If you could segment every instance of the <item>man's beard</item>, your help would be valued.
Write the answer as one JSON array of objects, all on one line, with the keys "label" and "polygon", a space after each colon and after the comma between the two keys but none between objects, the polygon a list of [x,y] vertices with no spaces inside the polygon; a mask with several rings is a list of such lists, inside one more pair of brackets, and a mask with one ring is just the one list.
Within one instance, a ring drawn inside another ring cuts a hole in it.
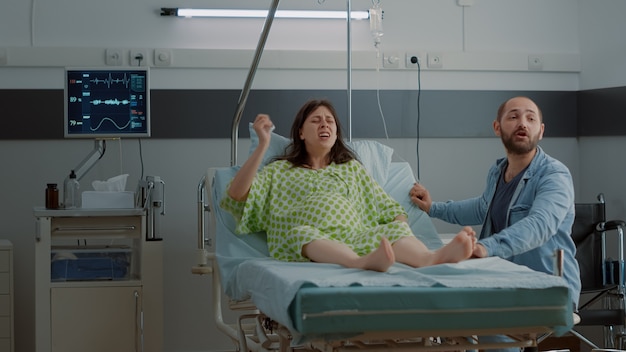
[{"label": "man's beard", "polygon": [[513,134],[506,136],[503,134],[501,134],[501,139],[506,149],[510,153],[520,155],[526,154],[535,150],[538,144],[538,138],[534,138],[533,136],[528,135],[528,142],[518,142],[514,141],[515,133],[518,132],[514,132]]}]

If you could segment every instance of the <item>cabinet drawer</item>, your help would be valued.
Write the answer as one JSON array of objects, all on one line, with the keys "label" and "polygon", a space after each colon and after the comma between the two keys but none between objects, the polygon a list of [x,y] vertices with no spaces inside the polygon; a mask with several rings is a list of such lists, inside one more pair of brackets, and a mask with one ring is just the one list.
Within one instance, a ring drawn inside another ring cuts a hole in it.
[{"label": "cabinet drawer", "polygon": [[11,339],[9,338],[0,338],[0,351],[5,352],[12,351],[11,348]]},{"label": "cabinet drawer", "polygon": [[7,294],[3,295],[0,295],[0,316],[10,316],[11,312],[11,296]]},{"label": "cabinet drawer", "polygon": [[52,236],[55,237],[81,238],[93,236],[101,236],[140,237],[141,229],[141,224],[142,218],[139,216],[113,216],[109,217],[58,217],[52,218],[51,224]]},{"label": "cabinet drawer", "polygon": [[84,351],[93,352],[131,352],[142,350],[139,332],[137,328],[141,320],[142,294],[142,287],[127,287],[51,288],[51,330],[52,352]]},{"label": "cabinet drawer", "polygon": [[0,250],[0,272],[9,272],[10,270],[10,252],[6,250]]},{"label": "cabinet drawer", "polygon": [[11,338],[11,322],[10,317],[0,317],[0,338]]},{"label": "cabinet drawer", "polygon": [[10,283],[10,274],[8,273],[0,273],[0,295],[6,295],[10,293],[10,288],[11,290]]}]

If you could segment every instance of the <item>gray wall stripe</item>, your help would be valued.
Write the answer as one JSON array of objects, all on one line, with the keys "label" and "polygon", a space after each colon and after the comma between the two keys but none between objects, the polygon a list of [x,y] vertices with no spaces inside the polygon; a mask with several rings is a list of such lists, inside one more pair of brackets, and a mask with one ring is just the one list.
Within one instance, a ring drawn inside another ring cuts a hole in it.
[{"label": "gray wall stripe", "polygon": [[[494,137],[491,126],[500,103],[512,96],[525,95],[535,100],[542,109],[546,126],[545,137],[575,137],[581,135],[604,135],[613,134],[626,135],[626,118],[615,125],[615,114],[625,112],[615,109],[619,106],[618,95],[623,94],[626,88],[582,92],[540,91],[473,91],[439,90],[424,91],[420,93],[419,120],[420,136],[424,138],[456,138],[471,137],[475,138]],[[152,89],[151,96],[152,138],[230,138],[232,120],[241,90],[178,90]],[[0,131],[0,139],[63,139],[63,90],[7,89],[0,91],[0,111],[3,127]],[[310,98],[328,98],[334,103],[343,125],[347,130],[347,94],[345,90],[253,90],[250,94],[242,118],[239,137],[248,137],[247,122],[252,121],[257,113],[269,113],[274,120],[279,134],[288,134],[292,119],[301,105]],[[389,138],[415,138],[418,132],[418,93],[414,90],[380,90],[380,101]],[[353,90],[352,138],[385,138],[383,120],[380,114],[375,90]]]},{"label": "gray wall stripe", "polygon": [[578,96],[577,100],[579,116],[577,134],[579,136],[622,136],[626,135],[626,87],[618,87],[583,91],[578,92]]}]

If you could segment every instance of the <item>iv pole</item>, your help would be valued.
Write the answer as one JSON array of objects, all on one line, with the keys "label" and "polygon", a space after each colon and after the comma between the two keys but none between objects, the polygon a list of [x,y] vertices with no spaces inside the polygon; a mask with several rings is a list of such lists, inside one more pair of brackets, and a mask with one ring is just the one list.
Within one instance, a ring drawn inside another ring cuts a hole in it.
[{"label": "iv pole", "polygon": [[347,0],[347,101],[348,101],[347,105],[348,125],[347,123],[348,131],[348,141],[352,141],[352,80],[352,61],[351,38],[351,0]]}]

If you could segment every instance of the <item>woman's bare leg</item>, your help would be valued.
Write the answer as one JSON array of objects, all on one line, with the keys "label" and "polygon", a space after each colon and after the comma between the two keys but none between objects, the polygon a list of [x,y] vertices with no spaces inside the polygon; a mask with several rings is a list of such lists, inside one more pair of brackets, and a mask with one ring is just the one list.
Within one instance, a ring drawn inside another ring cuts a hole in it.
[{"label": "woman's bare leg", "polygon": [[390,242],[385,238],[383,238],[378,248],[365,256],[359,256],[347,246],[345,244],[323,239],[314,240],[303,247],[302,254],[314,262],[339,264],[349,268],[355,268],[385,272],[395,261],[394,252]]},{"label": "woman's bare leg", "polygon": [[413,236],[405,237],[393,243],[392,247],[397,261],[415,267],[421,267],[438,264],[447,263],[455,263],[470,258],[476,241],[475,232],[469,227],[464,227],[452,240],[452,241],[436,251],[429,250],[420,240]]}]

